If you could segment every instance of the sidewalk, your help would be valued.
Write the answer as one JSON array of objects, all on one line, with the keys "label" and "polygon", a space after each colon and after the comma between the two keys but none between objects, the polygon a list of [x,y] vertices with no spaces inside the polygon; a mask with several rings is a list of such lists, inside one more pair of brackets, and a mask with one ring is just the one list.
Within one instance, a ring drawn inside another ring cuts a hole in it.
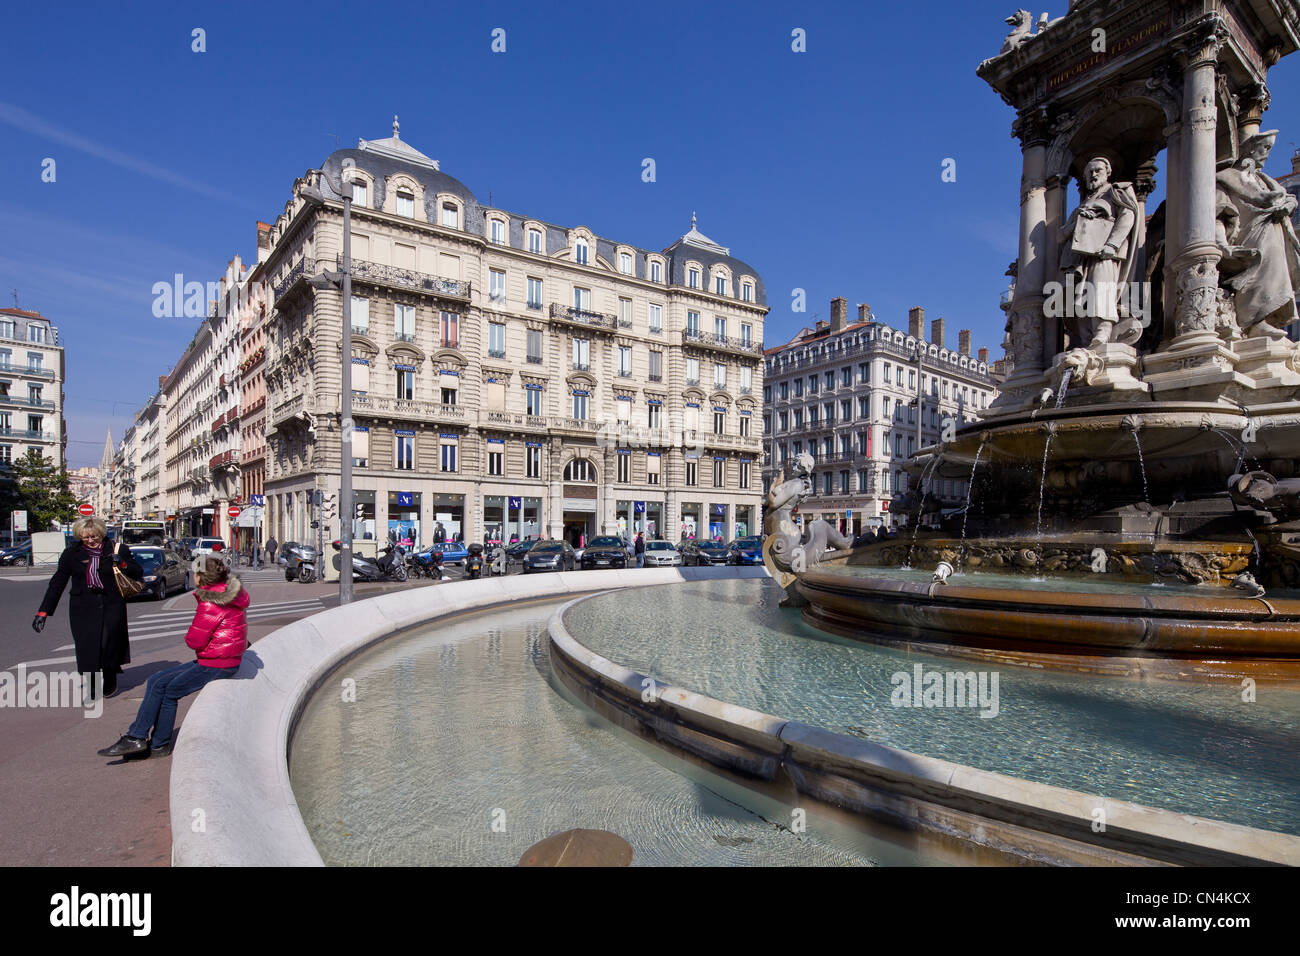
[{"label": "sidewalk", "polygon": [[[119,694],[105,702],[101,718],[89,719],[81,709],[8,709],[4,715],[4,734],[0,736],[0,808],[4,808],[4,823],[0,831],[0,858],[8,865],[74,866],[169,866],[171,839],[169,808],[170,757],[125,762],[95,754],[125,733],[142,699],[145,681],[154,672],[194,658],[184,641],[187,613],[193,610],[195,598],[181,593],[151,608],[155,623],[132,623],[132,634],[153,632],[162,636],[132,642],[132,660],[119,679]],[[249,637],[252,644],[305,613],[301,611],[257,617],[259,605],[321,598],[323,608],[337,604],[337,584],[272,583],[259,574],[250,584]],[[184,717],[197,694],[180,701],[176,747],[184,748]],[[357,586],[358,599],[381,591],[373,586]]]}]

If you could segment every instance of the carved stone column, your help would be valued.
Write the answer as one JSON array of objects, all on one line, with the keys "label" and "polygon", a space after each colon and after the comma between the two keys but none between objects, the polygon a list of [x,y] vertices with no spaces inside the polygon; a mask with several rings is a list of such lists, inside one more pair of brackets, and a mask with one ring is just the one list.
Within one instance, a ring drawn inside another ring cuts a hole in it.
[{"label": "carved stone column", "polygon": [[1012,374],[1003,385],[996,405],[1015,407],[1032,401],[1041,385],[1045,366],[1044,345],[1043,286],[1055,264],[1047,263],[1047,242],[1046,162],[1049,133],[1045,112],[1038,110],[1029,110],[1021,113],[1013,127],[1013,134],[1022,140],[1022,168],[1018,267],[1014,297],[1009,309],[1011,332],[1011,350],[1016,364]]},{"label": "carved stone column", "polygon": [[1238,143],[1254,135],[1258,134],[1262,119],[1262,114],[1270,105],[1271,95],[1265,83],[1257,83],[1239,94]]},{"label": "carved stone column", "polygon": [[1226,31],[1217,17],[1206,22],[1183,48],[1180,58],[1184,71],[1181,159],[1183,174],[1181,183],[1170,182],[1178,193],[1170,198],[1170,205],[1178,204],[1178,251],[1170,260],[1171,287],[1166,287],[1166,298],[1173,297],[1173,336],[1164,348],[1147,358],[1145,381],[1152,385],[1157,398],[1200,399],[1217,398],[1225,385],[1238,379],[1233,370],[1237,359],[1216,333],[1215,316],[1219,284],[1218,264],[1220,253],[1215,240],[1216,136],[1215,65],[1218,52],[1226,37]]}]

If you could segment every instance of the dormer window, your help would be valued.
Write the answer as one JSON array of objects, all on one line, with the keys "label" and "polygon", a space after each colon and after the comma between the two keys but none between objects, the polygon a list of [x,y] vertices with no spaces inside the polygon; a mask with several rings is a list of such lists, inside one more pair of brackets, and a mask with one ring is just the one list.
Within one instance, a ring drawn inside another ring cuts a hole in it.
[{"label": "dormer window", "polygon": [[662,264],[658,261],[652,261],[650,264],[650,280],[654,282],[662,282]]},{"label": "dormer window", "polygon": [[453,228],[459,228],[459,207],[455,203],[445,202],[441,205],[441,222],[444,227]]},{"label": "dormer window", "polygon": [[717,275],[715,278],[715,294],[722,296],[727,294],[727,280],[725,276],[721,275]]},{"label": "dormer window", "polygon": [[578,238],[575,243],[574,261],[579,264],[587,265],[589,262],[589,245],[585,239]]},{"label": "dormer window", "polygon": [[410,218],[414,218],[415,213],[414,202],[414,194],[408,190],[400,189],[396,193],[396,211],[399,216],[404,216]]},{"label": "dormer window", "polygon": [[28,325],[28,341],[34,343],[44,343],[47,341],[48,329],[45,325],[33,323]]},{"label": "dormer window", "polygon": [[540,230],[531,228],[528,232],[528,252],[536,254],[542,254],[542,234]]},{"label": "dormer window", "polygon": [[369,197],[368,184],[360,180],[353,180],[352,185],[353,192],[352,199],[353,205],[369,208]]},{"label": "dormer window", "polygon": [[633,260],[631,255],[627,253],[621,253],[619,257],[619,271],[625,275],[633,275]]},{"label": "dormer window", "polygon": [[688,272],[688,286],[697,290],[700,286],[700,269],[692,267]]},{"label": "dormer window", "polygon": [[749,282],[744,282],[742,285],[742,300],[746,302],[753,302],[753,284]]},{"label": "dormer window", "polygon": [[490,220],[490,241],[495,244],[505,244],[506,240],[506,230],[504,221],[496,219]]}]

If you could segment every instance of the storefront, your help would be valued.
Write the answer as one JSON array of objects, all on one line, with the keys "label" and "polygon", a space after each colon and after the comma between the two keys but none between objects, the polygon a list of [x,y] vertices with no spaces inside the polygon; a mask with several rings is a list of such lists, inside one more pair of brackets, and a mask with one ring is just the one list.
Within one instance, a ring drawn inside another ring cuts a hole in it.
[{"label": "storefront", "polygon": [[702,502],[682,502],[679,535],[679,539],[694,539],[701,533],[704,527],[703,517],[704,511]]},{"label": "storefront", "polygon": [[376,535],[376,494],[374,490],[357,489],[353,494],[354,507],[353,532],[353,539],[375,540]]},{"label": "storefront", "polygon": [[752,505],[734,505],[735,515],[734,538],[745,537],[757,533],[757,523],[755,513],[756,507]]},{"label": "storefront", "polygon": [[421,515],[422,495],[418,492],[399,492],[388,492],[387,523],[387,532],[390,540],[395,534],[398,542],[405,547],[419,548],[423,544]]},{"label": "storefront", "polygon": [[458,535],[463,535],[465,518],[464,509],[465,496],[461,494],[433,494],[432,499],[434,523],[432,534],[432,540],[456,540]]},{"label": "storefront", "polygon": [[617,533],[630,541],[638,534],[643,534],[648,541],[662,535],[664,503],[657,501],[638,501],[620,500],[616,504]]},{"label": "storefront", "polygon": [[503,543],[508,544],[541,537],[541,497],[486,495],[484,499],[484,532],[486,544],[492,545]]},{"label": "storefront", "polygon": [[715,503],[710,506],[709,515],[709,539],[727,541],[727,505]]}]

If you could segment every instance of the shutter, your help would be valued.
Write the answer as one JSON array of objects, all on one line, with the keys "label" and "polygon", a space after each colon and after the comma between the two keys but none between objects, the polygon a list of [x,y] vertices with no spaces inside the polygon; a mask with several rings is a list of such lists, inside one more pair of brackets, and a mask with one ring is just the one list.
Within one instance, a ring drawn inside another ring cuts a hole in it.
[{"label": "shutter", "polygon": [[489,381],[487,384],[487,390],[488,408],[491,410],[505,410],[505,386],[504,382],[498,381]]},{"label": "shutter", "polygon": [[370,389],[370,369],[368,360],[354,358],[352,362],[352,391],[368,392]]}]

